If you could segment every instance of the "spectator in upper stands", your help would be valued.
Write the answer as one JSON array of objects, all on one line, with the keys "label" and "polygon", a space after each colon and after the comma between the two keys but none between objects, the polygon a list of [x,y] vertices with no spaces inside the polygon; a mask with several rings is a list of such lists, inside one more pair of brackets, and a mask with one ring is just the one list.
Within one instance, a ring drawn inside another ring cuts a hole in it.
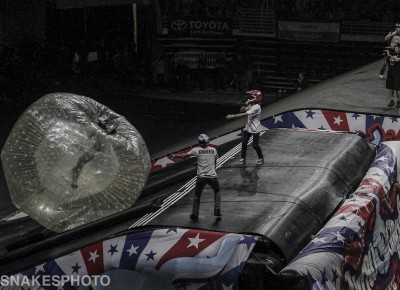
[{"label": "spectator in upper stands", "polygon": [[252,78],[250,86],[256,88],[261,87],[264,79],[264,75],[262,70],[261,67],[260,63],[257,62],[252,64]]},{"label": "spectator in upper stands", "polygon": [[160,55],[153,63],[153,68],[157,81],[159,89],[163,89],[165,87],[165,83],[166,65],[165,57],[164,55]]},{"label": "spectator in upper stands", "polygon": [[205,83],[207,76],[207,66],[206,59],[204,54],[200,54],[197,64],[198,81],[199,89],[203,91],[204,90],[205,90],[206,83]]},{"label": "spectator in upper stands", "polygon": [[77,72],[86,74],[85,73],[87,72],[88,57],[89,53],[89,49],[88,47],[85,39],[81,39],[76,50],[76,52],[79,58],[78,61],[78,68]]},{"label": "spectator in upper stands", "polygon": [[99,45],[98,52],[98,61],[100,69],[104,71],[105,70],[109,67],[107,67],[109,60],[110,62],[110,53],[108,49],[106,39],[102,38]]},{"label": "spectator in upper stands", "polygon": [[226,90],[226,85],[227,67],[227,63],[224,52],[223,54],[219,54],[215,62],[214,75],[214,90],[217,91],[220,89],[224,91]]},{"label": "spectator in upper stands", "polygon": [[246,83],[247,64],[240,53],[234,56],[234,57],[231,64],[231,67],[233,75],[233,80],[232,84],[235,88],[237,91],[244,92]]},{"label": "spectator in upper stands", "polygon": [[299,72],[297,78],[295,82],[295,89],[296,91],[300,91],[307,87],[308,85],[306,77],[305,79],[305,74],[303,72]]},{"label": "spectator in upper stands", "polygon": [[189,5],[184,5],[182,8],[182,13],[184,17],[187,17],[191,15],[191,10]]},{"label": "spectator in upper stands", "polygon": [[[385,41],[389,42],[390,44],[390,49],[394,49],[395,46],[399,43],[400,43],[400,23],[396,23],[394,31],[389,32],[385,37]],[[384,57],[383,64],[380,70],[380,72],[378,76],[378,78],[383,79],[384,75],[388,62],[388,56],[385,52]]]},{"label": "spectator in upper stands", "polygon": [[184,59],[179,59],[177,64],[175,68],[175,86],[176,92],[186,92],[188,84],[189,78],[189,68],[185,62]]},{"label": "spectator in upper stands", "polygon": [[389,63],[388,67],[388,72],[386,82],[386,88],[390,90],[391,100],[388,106],[390,107],[394,106],[396,100],[396,107],[400,107],[400,51],[400,43],[397,43],[392,51],[387,50],[386,52],[389,57],[388,63]]},{"label": "spectator in upper stands", "polygon": [[387,23],[393,22],[394,20],[394,15],[393,10],[389,7],[384,7],[384,11],[382,17],[382,22]]},{"label": "spectator in upper stands", "polygon": [[192,12],[193,16],[201,16],[203,12],[202,11],[203,8],[200,2],[199,1],[195,1],[197,2],[193,3]]}]

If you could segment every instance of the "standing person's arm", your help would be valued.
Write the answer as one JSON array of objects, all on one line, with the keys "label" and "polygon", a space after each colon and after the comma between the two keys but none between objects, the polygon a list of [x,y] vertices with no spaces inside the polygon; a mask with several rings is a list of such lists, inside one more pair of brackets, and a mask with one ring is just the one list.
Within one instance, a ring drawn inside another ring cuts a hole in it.
[{"label": "standing person's arm", "polygon": [[246,105],[248,106],[242,106],[240,109],[240,113],[236,114],[231,114],[226,116],[226,119],[240,118],[241,117],[249,115],[248,114],[247,110],[248,111],[251,107],[251,105]]},{"label": "standing person's arm", "polygon": [[400,61],[400,57],[396,55],[392,55],[394,56],[390,56],[391,60],[395,62],[399,62]]},{"label": "standing person's arm", "polygon": [[241,113],[228,115],[227,114],[226,119],[230,119],[239,118],[245,116],[249,115],[248,114],[247,112],[243,112]]},{"label": "standing person's arm", "polygon": [[191,156],[197,157],[197,154],[195,150],[193,149],[192,149],[186,153],[177,153],[171,154],[170,153],[169,158],[182,158],[193,157]]},{"label": "standing person's arm", "polygon": [[394,32],[389,32],[385,37],[385,41],[389,41],[392,37],[396,35],[396,31],[392,31]]},{"label": "standing person's arm", "polygon": [[170,154],[169,157],[172,158],[186,158],[190,155],[186,153],[173,153],[175,154]]}]

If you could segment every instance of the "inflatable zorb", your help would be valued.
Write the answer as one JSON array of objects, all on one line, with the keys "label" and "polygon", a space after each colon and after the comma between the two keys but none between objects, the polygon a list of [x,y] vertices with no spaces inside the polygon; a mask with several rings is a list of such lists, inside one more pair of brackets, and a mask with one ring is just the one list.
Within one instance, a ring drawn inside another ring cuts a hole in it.
[{"label": "inflatable zorb", "polygon": [[140,194],[147,180],[151,165],[148,150],[142,136],[125,118],[103,105],[88,97],[65,93],[47,94],[35,102],[21,115],[9,135],[1,154],[1,158],[7,183],[12,200],[16,207],[47,228],[56,232],[66,231],[116,213],[132,206]]}]

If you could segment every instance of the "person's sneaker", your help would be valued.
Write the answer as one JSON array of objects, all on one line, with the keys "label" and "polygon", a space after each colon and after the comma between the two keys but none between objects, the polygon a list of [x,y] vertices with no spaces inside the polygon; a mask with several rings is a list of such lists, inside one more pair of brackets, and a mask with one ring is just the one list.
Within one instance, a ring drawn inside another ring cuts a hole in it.
[{"label": "person's sneaker", "polygon": [[214,214],[215,216],[220,217],[222,216],[220,210],[221,209],[215,209],[214,207]]},{"label": "person's sneaker", "polygon": [[397,101],[396,106],[396,107],[400,107],[400,101]]},{"label": "person's sneaker", "polygon": [[379,74],[378,77],[379,79],[383,79],[385,77],[381,74]]},{"label": "person's sneaker", "polygon": [[244,165],[246,162],[244,161],[246,160],[242,158],[240,159],[238,164],[240,165]]},{"label": "person's sneaker", "polygon": [[263,164],[264,163],[264,159],[262,157],[260,160],[259,158],[256,164],[259,165]]},{"label": "person's sneaker", "polygon": [[198,215],[194,214],[192,214],[191,213],[190,218],[192,221],[197,221],[198,219]]},{"label": "person's sneaker", "polygon": [[395,102],[394,104],[394,100],[391,100],[389,104],[387,105],[390,107],[394,106]]}]

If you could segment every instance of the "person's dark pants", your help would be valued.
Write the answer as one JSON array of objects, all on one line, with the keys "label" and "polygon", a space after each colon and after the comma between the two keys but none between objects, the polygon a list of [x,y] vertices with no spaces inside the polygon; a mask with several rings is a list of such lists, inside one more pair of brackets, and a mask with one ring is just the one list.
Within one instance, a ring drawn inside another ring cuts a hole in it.
[{"label": "person's dark pants", "polygon": [[193,199],[193,203],[192,214],[197,216],[199,213],[200,200],[202,192],[204,188],[207,184],[213,189],[214,193],[214,209],[216,210],[220,210],[221,200],[220,185],[217,177],[213,178],[197,177],[197,178],[194,197]]},{"label": "person's dark pants", "polygon": [[384,75],[386,68],[388,64],[388,60],[386,56],[385,55],[382,66],[380,70],[380,74],[379,72],[380,75]]},{"label": "person's dark pants", "polygon": [[253,141],[252,146],[255,150],[259,159],[263,159],[263,156],[261,148],[258,143],[259,143],[259,139],[260,133],[249,133],[249,132],[245,130],[244,133],[242,141],[241,157],[242,159],[246,159],[247,148],[248,142],[252,134],[253,136]]},{"label": "person's dark pants", "polygon": [[396,65],[391,65],[388,70],[386,82],[386,88],[390,90],[397,91],[399,91],[400,89],[400,64],[394,64]]}]

